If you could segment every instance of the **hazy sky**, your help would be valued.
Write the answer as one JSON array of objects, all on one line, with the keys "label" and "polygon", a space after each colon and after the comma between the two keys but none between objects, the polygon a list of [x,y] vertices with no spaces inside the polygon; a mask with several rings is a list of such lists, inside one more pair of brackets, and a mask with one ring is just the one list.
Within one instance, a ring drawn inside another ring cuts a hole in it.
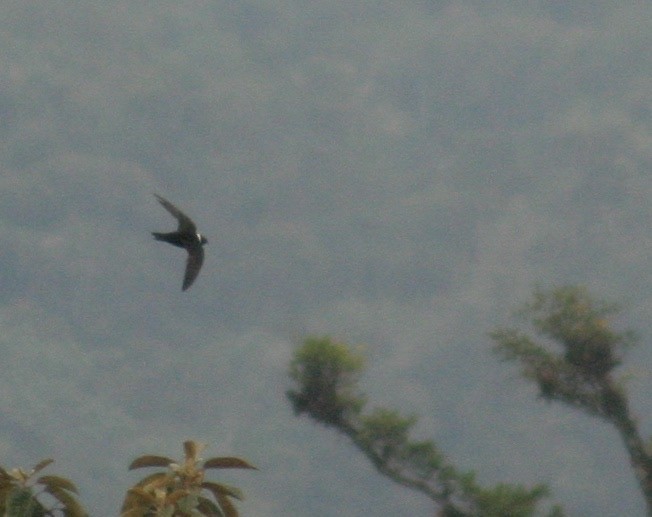
[{"label": "hazy sky", "polygon": [[[418,439],[434,439],[453,464],[477,472],[481,483],[547,483],[569,515],[645,515],[643,502],[616,431],[596,420],[541,400],[514,370],[493,357],[487,331],[510,322],[510,311],[527,300],[535,285],[585,284],[594,295],[624,304],[617,327],[635,329],[641,341],[624,362],[632,406],[645,436],[650,435],[652,342],[650,273],[652,198],[652,6],[644,2],[471,1],[343,2],[118,1],[4,1],[0,7],[0,221],[0,310],[3,374],[0,378],[0,465],[27,467],[48,456],[57,460],[47,471],[73,478],[92,516],[117,515],[125,489],[140,477],[126,470],[133,457],[147,453],[180,456],[185,438],[210,443],[205,455],[240,455],[259,467],[259,472],[216,474],[215,479],[239,486],[248,498],[238,506],[246,516],[433,515],[430,501],[382,479],[344,437],[293,415],[285,398],[288,360],[303,335],[326,334],[363,347],[369,365],[361,384],[372,405],[382,405],[420,416]],[[183,251],[153,241],[149,232],[174,230],[175,222],[155,201],[154,191],[170,199],[192,216],[209,240],[204,267],[194,287],[182,294]]]}]

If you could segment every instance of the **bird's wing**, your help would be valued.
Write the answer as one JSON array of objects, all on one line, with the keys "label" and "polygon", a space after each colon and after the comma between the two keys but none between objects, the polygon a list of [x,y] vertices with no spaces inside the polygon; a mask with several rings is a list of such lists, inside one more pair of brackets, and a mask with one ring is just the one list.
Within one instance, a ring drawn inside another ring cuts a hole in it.
[{"label": "bird's wing", "polygon": [[196,233],[196,226],[194,222],[186,215],[174,205],[170,202],[158,194],[154,194],[163,207],[170,213],[178,220],[178,231],[183,232]]},{"label": "bird's wing", "polygon": [[202,245],[197,246],[188,249],[188,255],[182,289],[184,291],[190,287],[198,275],[204,260],[204,251]]}]

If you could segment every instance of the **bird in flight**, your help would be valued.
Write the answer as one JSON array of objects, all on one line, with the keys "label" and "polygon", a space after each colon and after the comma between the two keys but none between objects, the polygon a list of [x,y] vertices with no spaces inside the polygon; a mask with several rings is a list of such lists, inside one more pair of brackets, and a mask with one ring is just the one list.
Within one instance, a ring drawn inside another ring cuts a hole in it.
[{"label": "bird in flight", "polygon": [[183,291],[187,290],[192,284],[198,275],[202,265],[204,257],[203,245],[208,242],[206,238],[198,232],[195,223],[186,215],[173,204],[161,196],[154,194],[163,207],[178,220],[178,226],[177,231],[167,233],[151,232],[156,240],[167,242],[175,246],[183,248],[187,251],[188,255],[182,288]]}]

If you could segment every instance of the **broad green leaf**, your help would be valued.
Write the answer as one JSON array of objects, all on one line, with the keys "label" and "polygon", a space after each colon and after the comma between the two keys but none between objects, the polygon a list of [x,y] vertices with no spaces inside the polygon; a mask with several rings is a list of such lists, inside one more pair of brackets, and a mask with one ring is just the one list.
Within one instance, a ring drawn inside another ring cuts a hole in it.
[{"label": "broad green leaf", "polygon": [[121,511],[124,512],[136,508],[141,508],[159,504],[154,490],[160,486],[164,486],[164,483],[157,483],[157,479],[168,478],[164,473],[157,473],[147,477],[128,490],[123,501]]},{"label": "broad green leaf", "polygon": [[213,468],[232,468],[257,469],[246,461],[236,457],[214,457],[216,458],[211,458],[205,461],[202,467],[206,469]]},{"label": "broad green leaf", "polygon": [[54,486],[48,486],[45,490],[58,500],[63,505],[65,514],[68,517],[87,517],[88,514],[86,513],[78,501],[65,489]]},{"label": "broad green leaf", "polygon": [[172,463],[176,462],[172,459],[167,457],[151,455],[146,455],[136,458],[129,466],[129,470],[140,468],[153,467],[168,467]]},{"label": "broad green leaf", "polygon": [[199,503],[197,509],[202,512],[205,516],[210,517],[224,517],[224,514],[222,510],[219,506],[209,499],[204,497],[199,496]]},{"label": "broad green leaf", "polygon": [[134,487],[146,487],[150,485],[157,487],[165,486],[172,478],[169,473],[163,472],[157,472],[147,476],[137,483]]},{"label": "broad green leaf", "polygon": [[126,510],[132,507],[136,506],[140,506],[143,504],[148,505],[152,505],[158,503],[155,495],[139,487],[134,487],[127,490],[127,496],[125,502],[123,506],[123,510]]},{"label": "broad green leaf", "polygon": [[77,494],[78,490],[73,482],[65,478],[57,476],[43,476],[37,479],[37,483],[39,483],[51,488],[58,488],[66,490]]},{"label": "broad green leaf", "polygon": [[225,517],[238,517],[238,512],[233,503],[229,500],[227,495],[221,495],[217,496],[218,503],[219,503]]},{"label": "broad green leaf", "polygon": [[201,484],[202,488],[204,488],[212,492],[216,499],[221,495],[226,495],[235,498],[239,500],[243,500],[244,498],[242,491],[238,488],[218,483],[206,481]]},{"label": "broad green leaf", "polygon": [[36,464],[33,468],[33,472],[35,473],[43,469],[50,464],[54,462],[54,460],[49,458],[43,460]]}]

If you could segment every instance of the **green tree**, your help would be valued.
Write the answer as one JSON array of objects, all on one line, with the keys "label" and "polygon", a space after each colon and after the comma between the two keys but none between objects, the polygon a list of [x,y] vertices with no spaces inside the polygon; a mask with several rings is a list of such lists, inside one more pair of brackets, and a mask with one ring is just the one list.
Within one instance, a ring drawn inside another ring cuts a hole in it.
[{"label": "green tree", "polygon": [[[345,434],[370,461],[379,472],[399,484],[422,493],[434,501],[440,516],[524,517],[534,515],[538,504],[548,493],[547,486],[538,485],[530,489],[517,485],[500,484],[490,488],[483,488],[477,483],[473,472],[461,472],[448,462],[432,441],[413,441],[409,435],[417,420],[416,416],[402,416],[395,410],[380,408],[365,412],[366,398],[359,390],[357,383],[364,366],[364,358],[344,344],[325,337],[308,337],[295,352],[290,368],[289,374],[295,386],[286,393],[297,416],[305,413],[315,421]],[[548,515],[562,516],[561,509],[555,506]]]},{"label": "green tree", "polygon": [[11,517],[53,517],[57,516],[74,517],[86,517],[87,514],[75,497],[77,489],[74,483],[68,479],[53,475],[34,476],[52,463],[53,459],[45,459],[28,471],[18,468],[7,470],[0,467],[0,515]]},{"label": "green tree", "polygon": [[647,505],[648,514],[652,516],[652,458],[646,448],[630,410],[624,386],[624,378],[615,376],[614,369],[620,364],[627,349],[634,342],[632,332],[617,332],[612,327],[611,321],[619,312],[618,306],[594,299],[584,287],[564,286],[550,290],[536,289],[533,299],[517,313],[529,328],[525,330],[518,328],[499,328],[491,333],[496,352],[505,360],[520,363],[524,377],[538,385],[541,397],[548,401],[558,401],[609,422],[617,429],[623,441]]},{"label": "green tree", "polygon": [[246,461],[235,457],[217,457],[204,460],[199,456],[206,445],[190,440],[184,443],[185,458],[183,462],[177,462],[169,457],[149,455],[139,457],[130,464],[130,469],[153,467],[165,467],[166,471],[160,471],[147,476],[128,490],[122,508],[121,517],[179,517],[194,516],[217,517],[238,517],[238,513],[231,499],[241,500],[243,496],[240,490],[231,486],[205,480],[205,470],[210,469],[230,469],[235,468],[256,469]]},{"label": "green tree", "polygon": [[[235,457],[216,457],[204,460],[198,456],[206,445],[191,440],[184,442],[185,457],[183,463],[164,456],[145,455],[134,460],[128,468],[165,467],[165,471],[156,472],[147,476],[127,491],[120,515],[124,517],[238,517],[238,512],[231,499],[243,499],[241,491],[237,488],[220,483],[205,480],[205,470],[210,469],[256,469],[246,461]],[[6,470],[0,466],[0,517],[88,517],[87,513],[76,499],[77,489],[73,482],[66,478],[52,475],[35,475],[52,463],[53,459],[45,459],[28,471],[18,468]]]}]

